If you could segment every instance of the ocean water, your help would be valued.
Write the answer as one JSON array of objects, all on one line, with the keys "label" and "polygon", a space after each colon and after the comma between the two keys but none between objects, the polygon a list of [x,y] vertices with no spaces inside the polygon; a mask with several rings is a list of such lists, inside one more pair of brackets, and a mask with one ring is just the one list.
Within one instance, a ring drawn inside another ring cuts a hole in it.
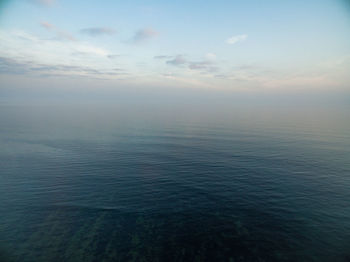
[{"label": "ocean water", "polygon": [[217,261],[350,261],[350,111],[346,109],[252,107],[202,108],[160,106],[0,106],[0,261]]}]

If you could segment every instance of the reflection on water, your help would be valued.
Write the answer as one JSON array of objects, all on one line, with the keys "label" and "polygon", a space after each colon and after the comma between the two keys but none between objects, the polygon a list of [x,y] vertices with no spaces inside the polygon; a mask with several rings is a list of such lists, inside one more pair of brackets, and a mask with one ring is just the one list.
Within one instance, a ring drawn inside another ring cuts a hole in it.
[{"label": "reflection on water", "polygon": [[81,107],[20,107],[2,106],[0,112],[0,197],[0,261],[348,261],[350,253],[350,129],[346,111],[309,112],[235,109],[231,111],[217,112],[146,109]]}]

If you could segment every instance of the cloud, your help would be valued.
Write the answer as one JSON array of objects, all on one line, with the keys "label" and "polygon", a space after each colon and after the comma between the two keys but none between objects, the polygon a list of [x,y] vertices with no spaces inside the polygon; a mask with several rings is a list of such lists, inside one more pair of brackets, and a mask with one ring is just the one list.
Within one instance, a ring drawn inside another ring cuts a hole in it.
[{"label": "cloud", "polygon": [[158,34],[159,33],[150,28],[144,28],[137,31],[132,39],[132,42],[135,43],[140,43],[152,38],[156,37]]},{"label": "cloud", "polygon": [[192,70],[198,70],[202,72],[203,73],[211,73],[219,71],[219,69],[213,61],[208,60],[204,60],[202,61],[190,62],[188,67]]},{"label": "cloud", "polygon": [[103,35],[111,35],[115,34],[115,30],[107,27],[93,27],[91,28],[85,28],[80,30],[81,33],[94,37],[100,36]]},{"label": "cloud", "polygon": [[156,56],[154,56],[154,59],[168,59],[172,58],[172,56],[160,55]]},{"label": "cloud", "polygon": [[216,54],[212,53],[207,53],[205,56],[206,60],[211,61],[215,61],[217,57]]},{"label": "cloud", "polygon": [[166,65],[167,64],[175,66],[178,66],[183,65],[188,63],[188,62],[184,56],[182,55],[177,55],[176,57],[170,60],[166,61]]},{"label": "cloud", "polygon": [[192,61],[188,60],[183,56],[185,55],[178,55],[169,60],[166,61],[166,64],[174,66],[181,66],[185,65],[191,70],[197,70],[202,72],[200,73],[216,72],[220,69],[216,66],[216,55],[212,53],[207,53],[204,60],[196,61]]},{"label": "cloud", "polygon": [[76,41],[76,38],[69,33],[58,28],[54,25],[46,21],[42,21],[41,23],[40,21],[40,25],[45,28],[45,29],[54,33],[55,33],[58,38],[61,39],[73,41]]},{"label": "cloud", "polygon": [[110,59],[114,59],[119,57],[122,55],[115,54],[111,54],[106,56]]},{"label": "cloud", "polygon": [[0,57],[0,74],[24,74],[28,72],[28,64],[24,63],[20,63],[13,59],[4,57]]},{"label": "cloud", "polygon": [[43,22],[40,22],[41,26],[47,29],[48,30],[54,30],[55,28],[55,26],[54,25],[49,23],[45,21],[41,21]]},{"label": "cloud", "polygon": [[30,34],[20,31],[0,31],[0,42],[2,47],[0,50],[0,56],[11,60],[2,60],[2,70],[3,72],[8,69],[11,64],[13,69],[15,66],[15,62],[22,61],[20,66],[16,64],[17,72],[20,67],[22,71],[28,69],[26,65],[23,61],[31,61],[32,64],[41,65],[64,65],[79,66],[83,65],[87,67],[95,68],[99,70],[107,70],[111,65],[107,61],[108,56],[114,54],[102,48],[90,44],[77,41],[57,41],[56,39],[40,38]]},{"label": "cloud", "polygon": [[200,61],[198,62],[190,62],[189,64],[189,68],[193,70],[200,70],[205,69],[207,71],[212,71],[212,72],[217,70],[217,68],[213,66],[213,63],[209,61]]},{"label": "cloud", "polygon": [[119,76],[128,74],[124,69],[116,68],[110,70],[106,70],[96,69],[91,67],[75,65],[53,64],[46,64],[36,63],[33,61],[18,61],[15,59],[4,57],[0,57],[0,74],[17,75],[32,74],[43,77],[57,76],[55,77],[64,76],[87,76],[94,77]]},{"label": "cloud", "polygon": [[243,35],[239,35],[233,36],[226,40],[227,45],[228,44],[232,44],[231,45],[235,44],[239,42],[241,42],[247,39],[248,36],[244,34]]},{"label": "cloud", "polygon": [[74,48],[76,52],[86,53],[87,54],[101,56],[107,56],[108,54],[109,53],[105,50],[101,48],[89,45],[83,44],[78,44],[80,45],[76,45]]},{"label": "cloud", "polygon": [[[124,65],[120,60],[117,67],[107,59],[118,55],[107,50],[84,42],[76,41],[58,41],[57,39],[43,38],[18,30],[12,30],[8,31],[0,30],[0,44],[3,48],[0,48],[0,77],[5,76],[13,76],[22,75],[28,77],[40,78],[45,77],[63,77],[67,78],[72,77],[85,77],[103,80],[124,79],[129,77],[129,70],[127,65],[124,69]],[[56,27],[47,22],[42,25],[49,30]]]}]

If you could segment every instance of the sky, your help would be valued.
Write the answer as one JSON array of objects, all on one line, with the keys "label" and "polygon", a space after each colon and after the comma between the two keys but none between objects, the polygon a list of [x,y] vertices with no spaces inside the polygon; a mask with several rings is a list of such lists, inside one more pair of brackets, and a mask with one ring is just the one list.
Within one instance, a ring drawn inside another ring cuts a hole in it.
[{"label": "sky", "polygon": [[229,0],[205,1],[201,0],[149,1],[35,0],[0,0],[0,92],[12,92],[25,88],[44,87],[61,88],[65,90],[76,87],[93,89],[103,87],[114,88],[187,89],[229,90],[243,92],[259,92],[266,90],[279,93],[294,91],[337,93],[350,90],[350,3],[346,0],[295,0],[291,1],[269,0]]}]

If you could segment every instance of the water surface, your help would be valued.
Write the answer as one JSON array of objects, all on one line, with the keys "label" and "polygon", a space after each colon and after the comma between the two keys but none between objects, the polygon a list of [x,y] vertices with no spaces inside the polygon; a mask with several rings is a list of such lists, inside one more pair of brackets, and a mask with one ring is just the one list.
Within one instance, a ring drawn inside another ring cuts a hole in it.
[{"label": "water surface", "polygon": [[262,107],[194,109],[189,107],[75,106],[0,106],[0,259],[7,261],[350,261],[350,138],[349,109],[301,109]]}]

